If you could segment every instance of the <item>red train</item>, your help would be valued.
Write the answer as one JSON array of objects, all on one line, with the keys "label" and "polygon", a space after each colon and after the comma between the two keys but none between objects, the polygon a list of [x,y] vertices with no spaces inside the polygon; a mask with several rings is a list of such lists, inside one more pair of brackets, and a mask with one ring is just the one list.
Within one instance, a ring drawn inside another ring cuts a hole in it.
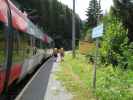
[{"label": "red train", "polygon": [[[9,0],[0,0],[0,95],[6,86],[5,83],[7,80],[8,87],[15,81],[17,80],[21,81],[26,75],[31,73],[42,60],[43,59],[48,57],[51,56],[52,52],[53,40],[46,34],[45,34],[27,18],[26,14],[24,14]],[[7,75],[9,75],[9,80],[7,77]],[[9,73],[6,72],[10,71],[9,72]]]}]

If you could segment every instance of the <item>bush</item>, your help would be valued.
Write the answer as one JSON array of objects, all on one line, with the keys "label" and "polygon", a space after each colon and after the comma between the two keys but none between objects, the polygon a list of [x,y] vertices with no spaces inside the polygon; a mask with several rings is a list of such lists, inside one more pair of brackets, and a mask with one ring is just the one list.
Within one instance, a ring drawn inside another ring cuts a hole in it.
[{"label": "bush", "polygon": [[133,43],[129,43],[129,45],[126,39],[125,42],[122,44],[120,50],[121,48],[122,53],[123,54],[119,55],[118,60],[119,66],[124,69],[128,69],[126,68],[131,69],[133,69]]},{"label": "bush", "polygon": [[100,51],[101,58],[101,62],[104,63],[106,62],[108,64],[112,64],[114,66],[118,66],[124,68],[131,68],[133,64],[133,52],[131,52],[133,47],[132,43],[129,45],[127,37],[127,32],[125,28],[123,26],[119,19],[118,19],[112,15],[109,15],[104,18],[104,24],[105,28],[104,35],[102,39]]}]

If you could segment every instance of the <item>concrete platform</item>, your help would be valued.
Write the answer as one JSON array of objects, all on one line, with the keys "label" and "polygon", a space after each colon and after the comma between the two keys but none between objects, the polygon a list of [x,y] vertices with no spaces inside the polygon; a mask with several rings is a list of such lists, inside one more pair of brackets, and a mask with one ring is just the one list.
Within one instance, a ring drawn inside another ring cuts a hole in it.
[{"label": "concrete platform", "polygon": [[59,81],[58,82],[55,78],[55,74],[59,69],[60,71],[59,67],[60,57],[58,57],[57,62],[54,63],[53,66],[50,76],[48,85],[46,93],[44,97],[44,100],[71,100],[72,99],[72,95],[66,91]]},{"label": "concrete platform", "polygon": [[25,87],[17,97],[15,100],[70,100],[72,99],[72,95],[66,91],[59,81],[58,82],[55,78],[55,71],[56,73],[59,69],[59,66],[60,58],[57,59],[58,62],[55,62],[55,58],[50,58],[37,72],[33,77],[28,83]]}]

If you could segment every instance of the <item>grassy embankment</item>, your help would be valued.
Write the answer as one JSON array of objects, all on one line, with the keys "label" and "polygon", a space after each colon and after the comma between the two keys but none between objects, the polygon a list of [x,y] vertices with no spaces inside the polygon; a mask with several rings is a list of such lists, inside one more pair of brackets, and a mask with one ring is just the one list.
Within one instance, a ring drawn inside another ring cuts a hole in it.
[{"label": "grassy embankment", "polygon": [[120,69],[115,68],[115,69],[110,66],[106,67],[102,67],[102,66],[97,68],[97,88],[95,93],[93,92],[92,85],[92,71],[93,69],[91,64],[88,64],[86,58],[82,55],[78,55],[78,57],[74,59],[72,59],[71,54],[67,54],[64,59],[66,59],[60,65],[60,70],[57,74],[57,79],[61,81],[63,85],[67,90],[73,94],[73,100],[133,100],[133,71],[129,70],[124,71]]}]

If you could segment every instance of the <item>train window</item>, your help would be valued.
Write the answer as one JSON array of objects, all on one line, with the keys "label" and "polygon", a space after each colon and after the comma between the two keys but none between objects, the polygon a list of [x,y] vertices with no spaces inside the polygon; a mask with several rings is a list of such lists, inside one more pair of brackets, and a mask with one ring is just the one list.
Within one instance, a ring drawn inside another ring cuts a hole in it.
[{"label": "train window", "polygon": [[1,22],[0,24],[0,66],[1,68],[4,64],[5,60],[5,35],[3,29],[4,31],[4,26]]},{"label": "train window", "polygon": [[24,33],[22,33],[21,45],[23,50],[24,57],[27,58],[31,56],[32,54],[32,50],[30,44],[31,46],[30,36],[28,34]]},{"label": "train window", "polygon": [[14,30],[13,35],[13,64],[16,63],[21,62],[23,59],[23,53],[21,53],[20,44],[21,41],[19,40],[21,40],[20,33]]},{"label": "train window", "polygon": [[31,37],[31,44],[33,55],[36,55],[36,40],[32,35]]},{"label": "train window", "polygon": [[16,63],[20,62],[18,63],[25,61],[23,60],[37,54],[38,52],[37,48],[44,49],[48,46],[46,45],[42,45],[45,43],[41,42],[39,42],[41,41],[34,38],[30,38],[33,36],[27,35],[29,34],[14,31],[13,46],[14,50],[13,48],[13,63]]},{"label": "train window", "polygon": [[27,58],[32,55],[30,47],[30,39],[28,34],[20,32],[16,32],[15,30],[14,34],[13,47],[14,47],[13,54],[13,63],[19,63],[23,62],[25,58]]}]

